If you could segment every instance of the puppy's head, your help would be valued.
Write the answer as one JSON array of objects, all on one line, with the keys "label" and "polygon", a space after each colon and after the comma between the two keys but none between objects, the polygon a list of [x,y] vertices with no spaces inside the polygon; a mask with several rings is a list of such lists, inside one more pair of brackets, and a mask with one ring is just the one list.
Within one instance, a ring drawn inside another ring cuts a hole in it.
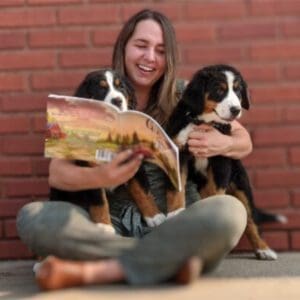
[{"label": "puppy's head", "polygon": [[197,72],[192,79],[187,87],[183,96],[183,100],[190,108],[194,115],[206,122],[216,121],[217,122],[229,122],[241,116],[242,112],[242,108],[249,109],[249,100],[247,88],[247,85],[241,74],[233,67],[226,65],[212,65],[204,68]]},{"label": "puppy's head", "polygon": [[89,98],[106,102],[116,106],[122,111],[129,109],[135,109],[136,105],[136,101],[135,94],[133,88],[126,78],[122,76],[115,71],[111,69],[101,69],[89,73],[82,82],[77,89],[74,96],[79,97]]}]

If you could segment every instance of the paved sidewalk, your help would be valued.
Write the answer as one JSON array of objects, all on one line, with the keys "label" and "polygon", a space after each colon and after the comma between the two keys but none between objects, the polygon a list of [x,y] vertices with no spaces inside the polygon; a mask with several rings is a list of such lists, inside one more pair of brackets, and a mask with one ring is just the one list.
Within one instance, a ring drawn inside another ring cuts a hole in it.
[{"label": "paved sidewalk", "polygon": [[279,253],[279,259],[276,261],[258,261],[254,258],[252,253],[246,254],[238,254],[230,255],[227,259],[223,261],[217,271],[208,276],[200,278],[197,282],[189,286],[181,287],[169,284],[152,287],[133,287],[123,284],[118,284],[102,286],[93,286],[53,292],[40,292],[34,281],[32,270],[33,261],[26,260],[18,261],[8,261],[0,262],[0,299],[14,299],[69,300],[99,299],[112,300],[116,299],[129,300],[152,300],[156,297],[165,297],[169,300],[195,299],[200,300],[261,300],[300,300],[300,253],[294,252],[292,253]]}]

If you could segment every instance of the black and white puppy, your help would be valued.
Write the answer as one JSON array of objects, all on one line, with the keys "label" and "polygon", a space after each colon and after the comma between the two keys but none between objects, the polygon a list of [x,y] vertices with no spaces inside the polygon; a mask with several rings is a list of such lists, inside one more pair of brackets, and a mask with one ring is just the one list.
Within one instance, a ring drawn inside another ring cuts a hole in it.
[{"label": "black and white puppy", "polygon": [[[117,106],[121,111],[125,111],[128,109],[134,109],[136,105],[135,95],[133,89],[126,79],[122,77],[116,72],[110,69],[102,69],[88,73],[75,92],[74,96],[78,97],[89,98],[106,102]],[[54,188],[50,188],[50,200],[57,200],[70,202],[80,206],[89,212],[92,220],[100,226],[106,231],[110,232],[114,232],[109,212],[109,207],[105,189],[91,189],[72,192]],[[89,166],[89,163],[85,161],[76,161],[76,164],[85,167]]]},{"label": "black and white puppy", "polygon": [[[268,247],[266,243],[259,235],[255,220],[268,219],[274,221],[281,221],[283,216],[270,214],[259,210],[255,207],[251,188],[247,173],[240,160],[237,160],[221,156],[217,156],[209,158],[198,158],[194,156],[188,151],[187,142],[189,134],[195,126],[203,123],[208,124],[226,135],[231,135],[231,122],[240,117],[242,113],[242,109],[249,109],[249,101],[247,89],[247,85],[239,71],[231,66],[225,65],[215,65],[206,67],[195,73],[191,81],[187,86],[182,98],[175,109],[170,118],[167,125],[167,132],[179,147],[180,151],[181,169],[181,174],[183,185],[184,186],[188,177],[197,184],[199,193],[202,198],[218,194],[230,194],[238,198],[245,205],[248,215],[248,219],[246,231],[247,236],[254,249],[256,255],[258,259],[273,260],[277,258],[276,253]],[[169,210],[169,214],[175,214],[185,206],[185,202],[184,193],[178,193],[170,186],[167,193],[167,198]]]}]

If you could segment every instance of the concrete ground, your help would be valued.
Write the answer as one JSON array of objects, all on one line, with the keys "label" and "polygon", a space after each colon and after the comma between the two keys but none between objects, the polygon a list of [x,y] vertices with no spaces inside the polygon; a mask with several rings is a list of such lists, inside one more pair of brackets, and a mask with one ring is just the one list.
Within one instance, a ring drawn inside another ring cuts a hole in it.
[{"label": "concrete ground", "polygon": [[237,254],[231,255],[223,261],[217,270],[208,276],[201,277],[194,283],[188,286],[181,287],[170,284],[165,284],[153,287],[134,287],[123,284],[119,284],[69,289],[52,292],[41,292],[36,285],[34,279],[32,271],[33,261],[29,260],[15,261],[6,261],[0,262],[0,299],[26,299],[57,300],[64,299],[69,300],[100,299],[115,300],[113,299],[132,300],[152,300],[157,297],[162,297],[169,300],[195,299],[200,300],[261,300],[300,300],[300,253],[292,252],[294,253],[280,253],[278,261],[259,261],[255,259],[252,253],[246,254]]}]

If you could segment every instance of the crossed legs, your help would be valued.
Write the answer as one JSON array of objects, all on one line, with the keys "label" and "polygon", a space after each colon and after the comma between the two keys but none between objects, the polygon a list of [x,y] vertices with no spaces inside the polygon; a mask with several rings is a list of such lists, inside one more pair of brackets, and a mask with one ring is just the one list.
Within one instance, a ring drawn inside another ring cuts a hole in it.
[{"label": "crossed legs", "polygon": [[215,268],[219,262],[238,242],[246,226],[246,212],[241,203],[231,196],[215,196],[200,201],[192,205],[180,214],[158,226],[143,238],[139,240],[117,236],[113,236],[103,233],[90,221],[84,211],[68,203],[58,202],[32,203],[24,207],[19,214],[17,224],[20,237],[34,253],[43,256],[53,255],[64,259],[81,261],[67,261],[54,258],[48,258],[38,272],[38,282],[44,276],[40,274],[50,274],[54,269],[58,279],[67,270],[73,269],[72,274],[80,274],[73,283],[67,284],[61,287],[95,283],[105,283],[125,281],[135,285],[142,284],[157,284],[175,277],[178,282],[189,282],[188,278],[201,270],[207,272]]}]

